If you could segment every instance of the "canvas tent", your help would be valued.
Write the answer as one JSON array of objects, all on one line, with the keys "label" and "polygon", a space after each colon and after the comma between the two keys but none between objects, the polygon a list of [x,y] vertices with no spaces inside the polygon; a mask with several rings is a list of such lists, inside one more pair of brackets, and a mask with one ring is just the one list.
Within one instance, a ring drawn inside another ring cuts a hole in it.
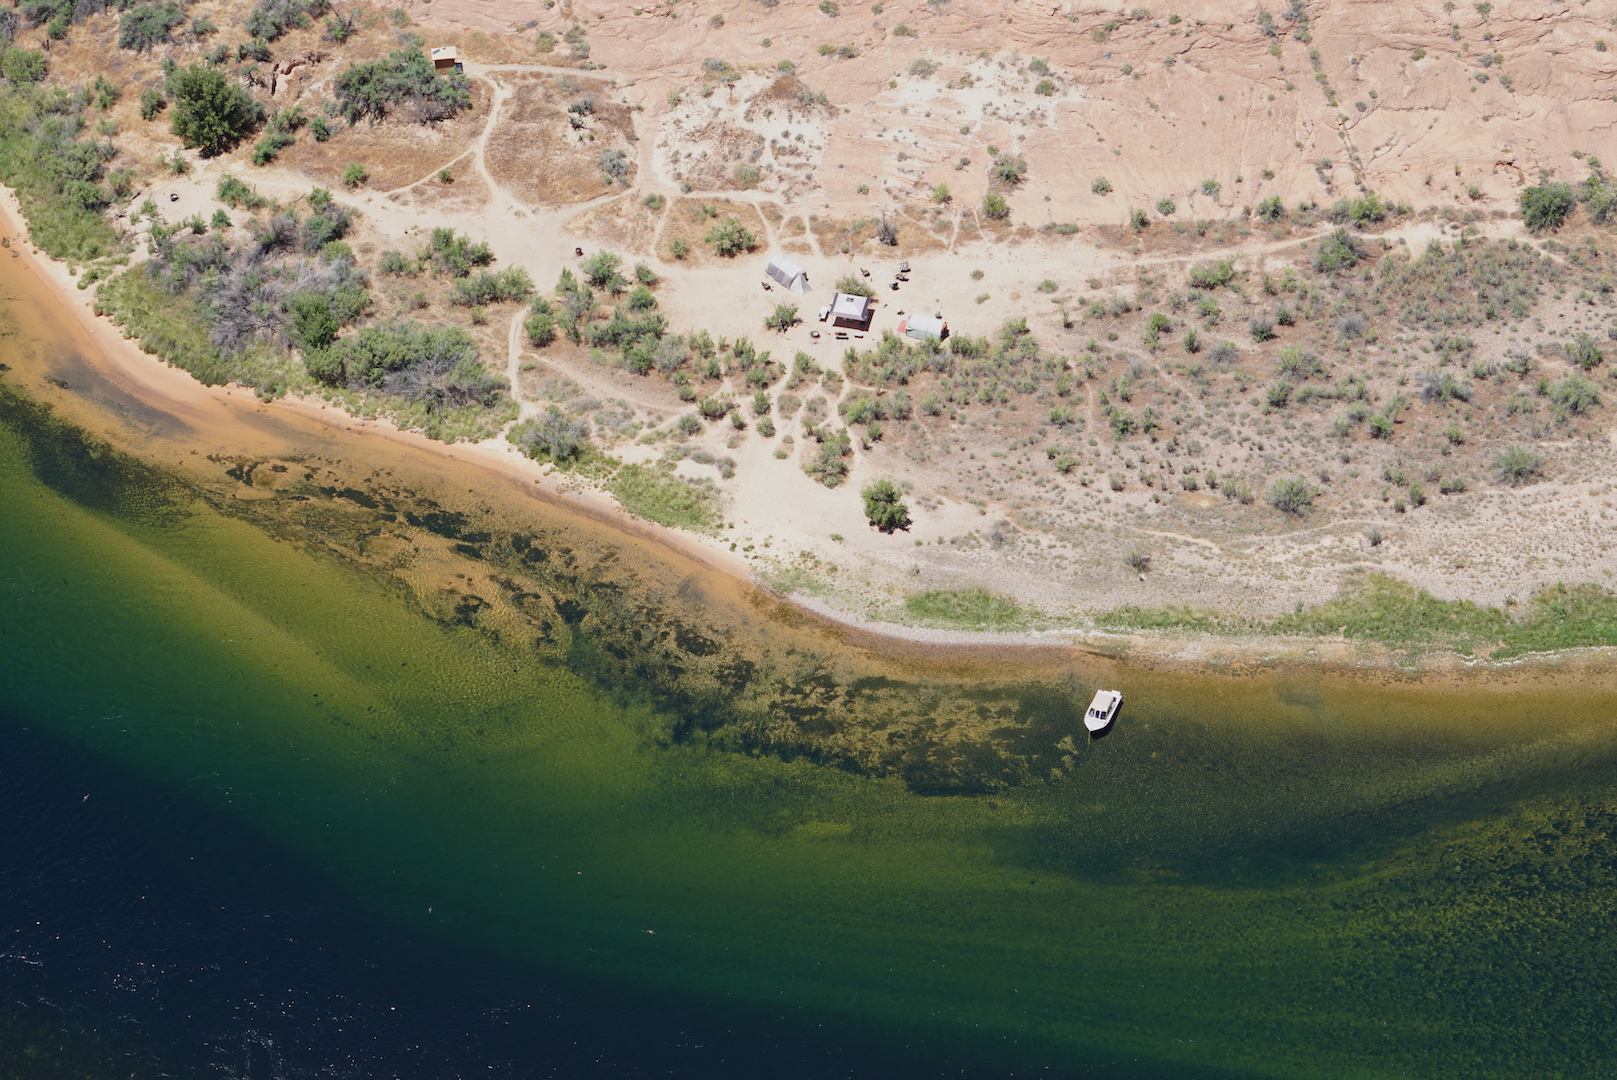
[{"label": "canvas tent", "polygon": [[798,293],[808,293],[809,287],[806,272],[798,265],[782,257],[769,261],[767,273],[770,278],[790,291]]},{"label": "canvas tent", "polygon": [[933,339],[942,340],[947,334],[947,325],[941,317],[921,314],[908,316],[900,322],[898,329],[900,334],[916,340]]},{"label": "canvas tent", "polygon": [[857,329],[868,329],[873,312],[872,300],[868,297],[837,292],[832,307],[833,324],[839,327],[851,327]]}]

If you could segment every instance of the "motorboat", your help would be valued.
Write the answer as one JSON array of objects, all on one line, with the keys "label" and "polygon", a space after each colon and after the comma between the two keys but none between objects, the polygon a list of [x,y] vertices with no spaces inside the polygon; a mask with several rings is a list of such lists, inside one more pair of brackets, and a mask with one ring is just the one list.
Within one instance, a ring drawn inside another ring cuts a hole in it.
[{"label": "motorboat", "polygon": [[1085,714],[1084,723],[1087,730],[1092,733],[1098,733],[1104,731],[1112,724],[1119,712],[1123,703],[1123,694],[1116,690],[1101,690],[1096,693]]}]

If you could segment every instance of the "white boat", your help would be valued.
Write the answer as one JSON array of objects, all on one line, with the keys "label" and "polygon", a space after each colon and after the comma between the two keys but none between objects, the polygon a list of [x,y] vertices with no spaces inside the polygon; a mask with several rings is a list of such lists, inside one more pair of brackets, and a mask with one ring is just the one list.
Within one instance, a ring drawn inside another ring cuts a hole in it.
[{"label": "white boat", "polygon": [[1122,692],[1114,690],[1102,690],[1097,692],[1085,714],[1084,723],[1089,732],[1098,733],[1107,729],[1120,711],[1123,701]]}]

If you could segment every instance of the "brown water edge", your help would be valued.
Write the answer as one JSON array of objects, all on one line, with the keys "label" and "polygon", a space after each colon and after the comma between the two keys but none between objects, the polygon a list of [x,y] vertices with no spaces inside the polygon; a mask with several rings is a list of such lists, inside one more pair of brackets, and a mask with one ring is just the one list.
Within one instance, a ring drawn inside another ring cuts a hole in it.
[{"label": "brown water edge", "polygon": [[447,446],[308,403],[259,401],[246,391],[207,387],[145,355],[60,295],[50,268],[15,254],[0,254],[0,295],[5,299],[4,379],[72,425],[182,478],[191,495],[293,542],[324,551],[395,585],[438,622],[475,628],[528,651],[537,663],[563,661],[597,676],[600,685],[646,693],[668,714],[668,740],[707,739],[729,748],[810,757],[861,771],[897,775],[922,792],[984,792],[1061,774],[1075,767],[1086,747],[1078,713],[1095,685],[1121,686],[1130,697],[1124,722],[1146,728],[1163,721],[1306,726],[1344,717],[1404,738],[1412,721],[1445,740],[1491,739],[1544,722],[1538,703],[1548,697],[1567,719],[1617,716],[1617,669],[1601,651],[1507,666],[1469,668],[1454,660],[1407,671],[1395,654],[1373,648],[1241,642],[1158,651],[1127,638],[1096,646],[1066,642],[974,644],[907,640],[841,624],[796,606],[741,578],[741,565],[600,507],[560,499],[481,450]]}]

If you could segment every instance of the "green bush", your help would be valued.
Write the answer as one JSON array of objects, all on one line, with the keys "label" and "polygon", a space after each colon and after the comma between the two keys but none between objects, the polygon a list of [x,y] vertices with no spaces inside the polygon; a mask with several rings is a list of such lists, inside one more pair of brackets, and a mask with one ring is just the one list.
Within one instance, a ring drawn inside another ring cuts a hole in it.
[{"label": "green bush", "polygon": [[339,113],[352,124],[364,118],[379,122],[392,111],[403,108],[415,121],[431,123],[446,119],[471,106],[470,84],[462,74],[452,72],[442,76],[435,70],[429,58],[418,47],[395,50],[382,59],[352,65],[337,76],[334,86]]},{"label": "green bush", "polygon": [[46,59],[43,53],[25,48],[6,46],[0,57],[0,74],[10,83],[21,85],[36,83],[44,79],[47,68]]},{"label": "green bush", "polygon": [[988,192],[982,199],[982,213],[991,220],[1000,221],[1006,220],[1010,214],[1010,207],[1004,196],[997,192]]},{"label": "green bush", "polygon": [[119,47],[131,51],[148,51],[156,46],[170,41],[172,30],[183,22],[185,17],[179,5],[173,2],[145,3],[130,8],[120,17],[117,41]]}]

